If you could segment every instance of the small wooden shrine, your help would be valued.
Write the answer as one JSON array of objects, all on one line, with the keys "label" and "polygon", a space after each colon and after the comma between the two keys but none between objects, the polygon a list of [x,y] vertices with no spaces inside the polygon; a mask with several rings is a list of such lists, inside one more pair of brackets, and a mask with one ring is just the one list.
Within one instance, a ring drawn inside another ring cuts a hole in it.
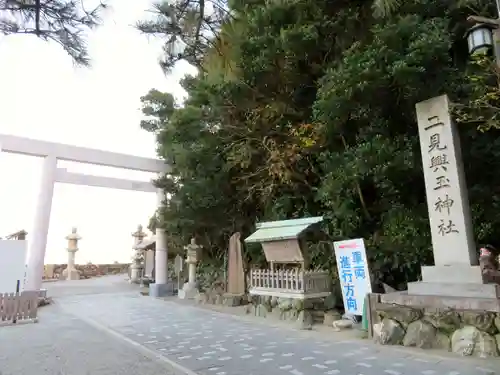
[{"label": "small wooden shrine", "polygon": [[302,235],[312,226],[322,221],[323,217],[308,218],[260,223],[256,225],[257,231],[245,239],[244,243],[261,243],[266,259],[270,264],[270,269],[251,269],[249,279],[249,293],[255,295],[272,296],[299,299],[304,299],[325,297],[329,295],[331,281],[328,271],[320,270],[308,270],[308,263],[306,245]]}]

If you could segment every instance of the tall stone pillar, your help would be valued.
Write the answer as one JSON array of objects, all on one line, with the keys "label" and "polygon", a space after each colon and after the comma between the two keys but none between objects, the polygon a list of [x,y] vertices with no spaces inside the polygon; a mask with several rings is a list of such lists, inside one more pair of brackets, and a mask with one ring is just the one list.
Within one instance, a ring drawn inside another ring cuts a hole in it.
[{"label": "tall stone pillar", "polygon": [[[165,230],[158,222],[155,233],[156,240],[155,247],[155,283],[149,285],[149,295],[155,297],[159,297],[169,295],[173,295],[174,287],[172,280],[168,280],[168,258],[167,239]],[[159,215],[164,206],[165,198],[165,192],[161,189],[157,189],[157,215]]]},{"label": "tall stone pillar", "polygon": [[57,159],[53,156],[46,156],[43,161],[41,180],[39,190],[34,222],[31,239],[31,245],[28,253],[27,262],[27,275],[24,290],[28,290],[33,291],[41,289],[44,266],[44,261],[46,249],[52,203],[57,166]]},{"label": "tall stone pillar", "polygon": [[195,239],[193,238],[188,246],[185,247],[187,253],[186,256],[186,262],[188,265],[188,282],[184,284],[183,288],[178,293],[179,299],[191,299],[195,298],[199,291],[198,290],[196,282],[196,265],[199,260],[200,256],[201,246],[197,245]]},{"label": "tall stone pillar", "polygon": [[450,104],[446,94],[416,104],[416,108],[423,166],[435,266],[422,266],[422,282],[408,283],[408,294],[419,295],[431,295],[456,297],[497,298],[500,294],[500,287],[496,285],[485,285],[480,267],[475,246],[472,224],[458,131],[450,116]]},{"label": "tall stone pillar", "polygon": [[65,237],[68,241],[68,245],[67,249],[68,253],[68,261],[66,269],[62,273],[63,278],[67,280],[76,280],[80,279],[80,275],[79,271],[75,268],[75,257],[76,253],[79,249],[78,248],[78,242],[81,238],[77,233],[77,228],[73,226],[71,234]]},{"label": "tall stone pillar", "polygon": [[134,252],[132,257],[131,272],[129,282],[132,283],[139,283],[142,276],[143,264],[143,251],[136,246],[145,238],[147,234],[143,230],[142,225],[138,225],[137,230],[131,234],[134,239],[134,243],[133,248]]}]

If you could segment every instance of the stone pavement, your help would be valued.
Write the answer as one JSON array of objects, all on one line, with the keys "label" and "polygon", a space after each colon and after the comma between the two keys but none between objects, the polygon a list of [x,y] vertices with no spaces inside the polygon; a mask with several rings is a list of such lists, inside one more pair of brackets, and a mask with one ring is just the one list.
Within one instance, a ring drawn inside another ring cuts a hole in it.
[{"label": "stone pavement", "polygon": [[45,306],[40,311],[40,322],[36,324],[27,324],[15,326],[0,327],[0,375],[139,375],[173,375],[163,361],[154,360],[121,341],[100,331],[81,320],[63,312],[56,306]]},{"label": "stone pavement", "polygon": [[307,332],[272,326],[255,321],[172,302],[140,296],[137,287],[124,283],[124,275],[96,279],[46,284],[50,295],[55,297],[56,304],[40,309],[40,323],[0,328],[0,375],[7,375],[181,375],[332,375],[476,375],[495,374],[493,368],[500,370],[500,362],[433,356],[426,352],[411,351],[373,345],[368,341],[336,339],[335,333],[326,335],[315,332]]},{"label": "stone pavement", "polygon": [[125,275],[110,275],[112,276],[107,276],[89,279],[65,281],[44,282],[42,287],[48,289],[48,296],[56,298],[67,296],[95,294],[104,294],[124,292],[135,292],[139,289],[137,285],[130,284],[124,280],[128,277]]},{"label": "stone pavement", "polygon": [[338,341],[281,327],[274,327],[253,322],[229,315],[176,303],[141,296],[136,293],[125,292],[111,295],[106,294],[65,297],[60,299],[59,304],[65,311],[114,336],[156,354],[167,362],[178,364],[185,373],[205,375],[414,375],[475,375],[496,374],[492,367],[500,371],[500,362],[478,362],[474,360],[451,357],[438,357],[415,351],[400,350],[396,348],[376,346],[367,341],[356,340]]}]

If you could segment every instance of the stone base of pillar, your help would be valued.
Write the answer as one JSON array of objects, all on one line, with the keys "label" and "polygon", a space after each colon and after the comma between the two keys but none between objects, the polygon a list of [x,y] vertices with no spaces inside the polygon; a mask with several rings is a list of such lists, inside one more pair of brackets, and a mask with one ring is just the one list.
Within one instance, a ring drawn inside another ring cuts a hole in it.
[{"label": "stone base of pillar", "polygon": [[157,297],[172,296],[174,293],[174,283],[170,281],[169,281],[165,284],[160,284],[154,283],[149,285],[149,296],[153,297]]},{"label": "stone base of pillar", "polygon": [[178,291],[178,297],[181,299],[193,299],[199,294],[199,290],[198,289],[194,283],[185,283],[182,289]]},{"label": "stone base of pillar", "polygon": [[440,266],[421,266],[422,278],[423,282],[438,283],[474,284],[483,284],[483,277],[482,272],[479,266],[475,266],[460,264],[452,264],[454,265]]},{"label": "stone base of pillar", "polygon": [[379,295],[381,303],[398,307],[399,306],[407,306],[418,309],[424,308],[443,312],[464,311],[468,310],[477,311],[487,311],[500,313],[500,298],[477,298],[441,296],[426,294],[428,295],[414,295],[410,294],[406,291],[402,291]]},{"label": "stone base of pillar", "polygon": [[487,284],[483,283],[483,277],[480,267],[460,264],[454,264],[445,266],[422,266],[422,281],[408,283],[408,295],[423,296],[455,297],[474,298],[500,298],[500,286],[495,284]]},{"label": "stone base of pillar", "polygon": [[459,284],[453,283],[421,282],[410,282],[408,285],[408,295],[446,297],[473,298],[496,299],[500,299],[500,286],[496,284],[463,283]]},{"label": "stone base of pillar", "polygon": [[69,271],[67,267],[62,273],[63,279],[68,280],[79,280],[80,278],[80,272],[76,269],[70,269]]}]

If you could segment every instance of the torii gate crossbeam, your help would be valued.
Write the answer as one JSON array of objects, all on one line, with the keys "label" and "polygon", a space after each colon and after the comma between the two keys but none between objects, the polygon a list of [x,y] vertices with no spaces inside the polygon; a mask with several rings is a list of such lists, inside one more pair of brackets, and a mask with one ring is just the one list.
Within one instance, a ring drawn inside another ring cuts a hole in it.
[{"label": "torii gate crossbeam", "polygon": [[[136,181],[109,177],[95,176],[70,172],[63,168],[57,168],[57,160],[61,160],[162,174],[170,172],[170,167],[162,160],[153,159],[112,152],[57,143],[43,141],[9,135],[0,135],[0,152],[21,154],[43,158],[41,183],[35,215],[35,220],[32,232],[31,245],[27,262],[27,277],[24,290],[40,290],[41,286],[54,188],[55,182],[137,191],[156,192],[158,208],[163,205],[164,197],[163,191],[155,187],[152,182]],[[162,228],[156,228],[156,260],[155,265],[156,281],[150,289],[150,293],[155,296],[167,294],[172,290],[167,274],[167,259],[166,234]]]}]

